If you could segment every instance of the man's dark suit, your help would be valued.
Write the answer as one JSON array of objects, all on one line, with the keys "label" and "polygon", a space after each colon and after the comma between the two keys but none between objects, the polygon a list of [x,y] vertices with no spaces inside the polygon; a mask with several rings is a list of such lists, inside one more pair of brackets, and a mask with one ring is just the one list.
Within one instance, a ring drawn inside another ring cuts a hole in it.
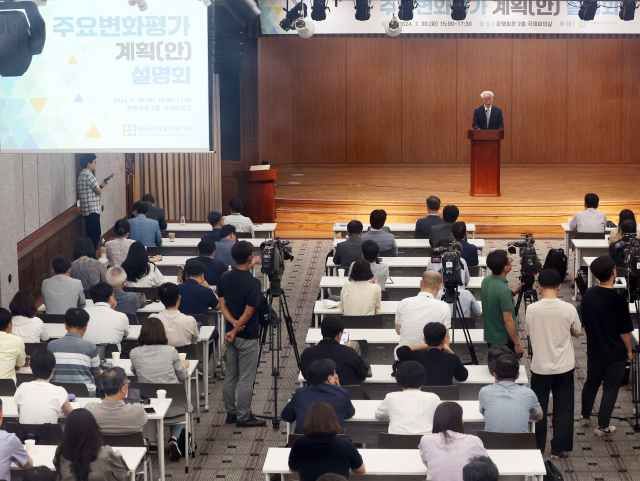
[{"label": "man's dark suit", "polygon": [[426,218],[418,219],[416,223],[415,234],[415,238],[420,239],[428,239],[430,232],[431,228],[435,225],[441,224],[444,222],[442,218],[437,215],[433,215],[429,214]]},{"label": "man's dark suit", "polygon": [[316,360],[321,359],[328,359],[333,360],[336,364],[336,373],[338,374],[341,385],[354,385],[366,379],[369,368],[360,355],[352,348],[341,344],[337,341],[332,339],[323,339],[319,343],[304,350],[301,355],[300,369],[306,380],[307,378],[309,366]]},{"label": "man's dark suit", "polygon": [[346,241],[342,242],[337,245],[333,259],[334,263],[341,266],[342,268],[349,269],[351,263],[362,258],[362,238],[356,235],[351,235]]},{"label": "man's dark suit", "polygon": [[461,253],[461,257],[466,261],[468,267],[479,266],[478,250],[476,246],[470,243],[465,239],[461,240],[457,240],[463,245],[463,249]]},{"label": "man's dark suit", "polygon": [[502,110],[498,107],[494,105],[491,108],[491,113],[489,121],[489,125],[487,128],[486,113],[486,107],[482,105],[474,109],[473,120],[473,130],[504,130],[504,124]]},{"label": "man's dark suit", "polygon": [[429,239],[431,247],[437,247],[438,242],[443,239],[452,239],[451,228],[452,230],[453,223],[444,222],[437,225],[432,226],[430,232]]},{"label": "man's dark suit", "polygon": [[167,221],[166,221],[163,209],[157,206],[149,205],[149,211],[146,218],[152,219],[158,221],[160,230],[167,230]]}]

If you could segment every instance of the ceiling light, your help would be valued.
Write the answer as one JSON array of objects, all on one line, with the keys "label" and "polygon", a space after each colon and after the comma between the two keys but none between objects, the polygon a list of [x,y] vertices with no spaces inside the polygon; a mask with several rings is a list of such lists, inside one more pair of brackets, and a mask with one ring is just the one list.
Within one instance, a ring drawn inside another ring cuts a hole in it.
[{"label": "ceiling light", "polygon": [[396,16],[394,11],[392,18],[385,25],[385,30],[386,34],[390,37],[397,37],[402,31],[402,25]]},{"label": "ceiling light", "polygon": [[451,18],[455,21],[461,21],[465,19],[467,15],[467,10],[469,6],[469,2],[462,0],[453,0],[451,3]]},{"label": "ceiling light", "polygon": [[288,12],[285,8],[286,14],[285,18],[280,22],[280,26],[283,30],[288,31],[292,29],[297,19],[302,17],[306,17],[308,10],[306,4],[302,3],[298,3],[292,8]]},{"label": "ceiling light", "polygon": [[313,35],[315,31],[315,27],[311,21],[300,18],[295,22],[295,27],[299,36],[303,38],[309,38]]},{"label": "ceiling light", "polygon": [[637,7],[636,5],[636,1],[621,1],[619,9],[619,16],[621,20],[626,21],[632,21],[635,15],[635,11]]},{"label": "ceiling light", "polygon": [[413,18],[413,11],[417,4],[414,0],[400,0],[400,3],[398,15],[399,19],[405,21],[411,21]]},{"label": "ceiling light", "polygon": [[594,19],[596,12],[599,7],[597,1],[593,0],[583,1],[582,0],[580,9],[578,15],[581,20],[586,21],[590,21]]},{"label": "ceiling light", "polygon": [[356,20],[362,21],[366,21],[370,19],[371,13],[371,5],[370,0],[355,0],[356,3],[355,8],[356,12],[355,16]]},{"label": "ceiling light", "polygon": [[327,0],[312,0],[312,4],[311,9],[312,10],[311,15],[312,20],[317,21],[324,21],[326,18],[326,11],[329,7],[326,6]]}]

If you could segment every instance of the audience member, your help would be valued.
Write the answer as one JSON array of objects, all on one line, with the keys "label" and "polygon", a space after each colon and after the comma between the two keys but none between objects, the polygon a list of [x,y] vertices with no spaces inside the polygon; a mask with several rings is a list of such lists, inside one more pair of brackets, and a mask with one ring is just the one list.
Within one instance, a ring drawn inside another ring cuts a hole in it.
[{"label": "audience member", "polygon": [[454,205],[447,205],[443,210],[443,222],[432,226],[430,230],[429,239],[431,247],[437,247],[439,242],[446,239],[452,239],[452,227],[459,215],[459,209]]},{"label": "audience member", "polygon": [[128,336],[130,331],[128,318],[125,313],[115,311],[116,303],[112,287],[105,282],[101,282],[91,288],[91,294],[94,305],[90,308],[84,309],[90,316],[87,330],[84,335],[84,340],[93,343],[97,346],[101,345],[116,344],[120,351],[122,339]]},{"label": "audience member", "polygon": [[80,157],[79,163],[82,170],[78,176],[76,185],[80,206],[80,213],[84,220],[86,234],[92,241],[94,251],[98,249],[101,233],[100,215],[102,207],[101,200],[102,189],[108,185],[108,181],[104,180],[100,183],[96,180],[95,173],[97,166],[95,154],[85,154]]},{"label": "audience member", "polygon": [[105,396],[101,402],[94,402],[86,404],[85,408],[93,415],[103,435],[124,435],[142,432],[147,422],[147,415],[142,404],[134,403],[125,403],[124,400],[127,396],[129,383],[126,373],[122,367],[113,367],[104,371],[100,378],[100,384]]},{"label": "audience member", "polygon": [[216,311],[220,310],[218,298],[205,279],[206,268],[201,262],[190,262],[185,268],[185,273],[186,281],[178,286],[181,298],[179,307],[179,311],[186,315],[202,314],[207,318],[210,308]]},{"label": "audience member", "polygon": [[[261,298],[261,282],[250,273],[251,268],[259,259],[253,252],[253,247],[249,242],[241,241],[233,246],[231,253],[237,265],[236,269],[227,272],[221,276],[217,288],[221,311],[226,322],[225,344],[226,348],[227,368],[223,391],[225,407],[227,413],[226,424],[236,423],[236,427],[258,427],[266,425],[266,421],[254,417],[251,413],[253,386],[257,372],[259,349],[259,330],[258,309]],[[231,226],[225,225],[222,230]]]},{"label": "audience member", "polygon": [[308,481],[315,481],[325,473],[334,473],[348,478],[350,470],[358,474],[365,474],[365,466],[358,451],[349,439],[336,437],[343,431],[332,407],[326,403],[314,403],[309,408],[302,431],[303,436],[297,439],[291,449],[288,462],[290,471],[299,474],[301,480]]},{"label": "audience member", "polygon": [[[33,467],[33,462],[22,443],[16,435],[0,429],[0,479],[7,480],[11,480],[11,466],[14,461],[21,469],[28,470]],[[2,399],[0,399],[0,423],[2,422],[3,416],[3,410]]]},{"label": "audience member", "polygon": [[609,244],[612,244],[620,240],[623,236],[621,225],[624,221],[628,220],[632,221],[634,225],[636,224],[635,213],[631,210],[627,209],[623,209],[619,215],[619,222],[617,227],[611,231],[608,240]]},{"label": "audience member", "polygon": [[430,322],[423,327],[423,342],[418,345],[409,345],[399,346],[395,352],[401,367],[405,361],[417,361],[422,365],[426,373],[426,385],[430,386],[451,385],[454,378],[458,381],[465,381],[468,376],[468,372],[461,361],[445,343],[448,334],[445,326],[439,322]]},{"label": "audience member", "polygon": [[606,214],[597,210],[599,202],[599,197],[593,193],[589,193],[585,195],[584,202],[585,209],[575,214],[574,217],[569,220],[569,228],[573,231],[584,233],[603,233],[606,226]]},{"label": "audience member", "polygon": [[155,199],[151,194],[146,194],[142,196],[141,201],[149,204],[149,208],[147,216],[148,219],[155,220],[158,222],[161,231],[167,229],[167,222],[165,216],[164,210],[160,207],[155,205]]},{"label": "audience member", "polygon": [[158,289],[158,293],[160,300],[166,308],[163,312],[153,315],[163,323],[169,346],[178,347],[197,343],[199,336],[198,326],[196,320],[192,316],[188,316],[180,312],[179,308],[181,300],[180,291],[177,285],[170,283],[165,283]]},{"label": "audience member", "polygon": [[629,236],[636,234],[636,223],[631,220],[626,220],[621,222],[618,228],[624,236],[617,241],[609,244],[609,255],[614,261],[617,268],[626,268],[626,259],[625,248],[629,246],[629,242],[633,239]]},{"label": "audience member", "polygon": [[430,322],[438,322],[443,324],[447,331],[445,343],[448,349],[449,341],[448,331],[451,327],[451,310],[446,303],[435,298],[442,286],[442,277],[440,273],[432,271],[425,271],[420,282],[420,293],[416,296],[403,299],[398,306],[395,317],[395,330],[400,335],[399,346],[423,344],[423,327]]},{"label": "audience member", "polygon": [[528,432],[529,420],[540,421],[544,415],[535,393],[530,388],[514,383],[519,377],[519,362],[515,357],[509,354],[504,354],[495,360],[494,374],[495,384],[482,387],[479,393],[480,412],[485,418],[485,430],[494,432],[511,433],[521,433]]},{"label": "audience member", "polygon": [[428,239],[430,234],[431,227],[443,223],[444,221],[439,215],[439,211],[441,203],[440,199],[435,196],[429,196],[426,201],[428,214],[427,218],[418,219],[416,223],[415,234],[415,239]]},{"label": "audience member", "polygon": [[538,447],[544,455],[546,445],[547,423],[547,414],[550,391],[553,395],[553,437],[551,441],[551,456],[556,459],[564,452],[570,452],[573,448],[574,378],[575,356],[571,337],[579,337],[581,333],[581,325],[576,308],[567,302],[561,301],[558,297],[562,281],[559,273],[553,269],[545,269],[538,276],[542,299],[528,306],[526,313],[526,326],[534,354],[531,365],[531,388],[536,395],[543,412],[543,418],[537,422],[535,432]]},{"label": "audience member", "polygon": [[78,279],[82,282],[83,289],[88,290],[97,283],[105,281],[106,271],[106,264],[102,263],[95,259],[95,252],[92,240],[87,237],[77,239],[73,253],[74,260],[71,264],[71,278]]},{"label": "audience member", "polygon": [[121,267],[113,267],[108,269],[106,276],[107,282],[113,289],[113,295],[116,302],[115,310],[120,313],[136,315],[137,310],[142,306],[139,297],[133,292],[125,292],[123,289],[126,283],[127,277],[125,270]]},{"label": "audience member", "polygon": [[378,283],[371,282],[374,276],[371,270],[369,262],[363,259],[359,259],[354,263],[349,276],[349,281],[344,283],[340,296],[340,308],[345,316],[353,316],[374,315],[380,308],[381,304],[381,287]]},{"label": "audience member", "polygon": [[375,416],[378,421],[389,421],[388,433],[412,435],[417,434],[431,434],[433,426],[433,418],[435,410],[440,403],[440,398],[435,394],[421,391],[421,387],[425,385],[427,377],[424,369],[420,363],[415,361],[406,361],[400,365],[396,371],[396,381],[403,391],[387,393],[382,403],[376,408]]},{"label": "audience member", "polygon": [[229,201],[229,207],[231,211],[231,214],[224,217],[224,225],[232,225],[236,227],[236,232],[243,233],[251,233],[251,236],[254,237],[254,228],[253,223],[250,218],[241,215],[242,207],[242,201],[238,198],[234,198]]},{"label": "audience member", "polygon": [[339,344],[344,330],[344,323],[339,317],[333,316],[326,316],[323,320],[321,326],[321,334],[323,339],[316,345],[305,348],[301,355],[300,370],[306,380],[310,379],[308,370],[313,362],[319,359],[329,359],[336,363],[336,372],[340,380],[342,386],[349,385],[355,385],[365,380],[369,369],[363,359],[351,346],[351,339],[345,345]]},{"label": "audience member", "polygon": [[165,278],[155,264],[149,260],[147,254],[145,246],[139,242],[135,242],[130,248],[126,258],[121,266],[125,271],[127,275],[126,287],[157,287],[161,285],[165,282]]},{"label": "audience member", "polygon": [[600,282],[599,286],[589,288],[584,294],[581,305],[582,321],[587,338],[587,377],[582,393],[582,425],[591,425],[591,414],[599,387],[603,383],[603,390],[595,435],[602,436],[613,433],[617,428],[610,425],[611,416],[625,372],[627,365],[633,362],[633,354],[631,344],[631,334],[634,328],[630,315],[627,299],[614,290],[614,283],[617,274],[615,264],[609,256],[600,256],[592,262],[590,267],[593,274]]},{"label": "audience member", "polygon": [[130,472],[120,451],[115,451],[109,446],[105,446],[97,423],[93,416],[88,410],[80,408],[75,410],[70,414],[65,428],[63,440],[57,448],[53,463],[56,468],[57,477],[58,481],[93,481],[104,480],[125,481],[130,477]]},{"label": "audience member", "polygon": [[479,265],[478,250],[476,246],[468,242],[466,238],[467,231],[466,230],[466,223],[459,221],[453,224],[451,228],[451,233],[453,240],[462,244],[463,248],[461,254],[461,259],[463,259],[469,267],[474,267]]},{"label": "audience member", "polygon": [[340,387],[339,377],[336,373],[336,363],[329,359],[321,359],[313,362],[308,370],[309,379],[308,385],[297,389],[283,410],[281,416],[285,422],[296,422],[294,434],[300,434],[310,407],[315,403],[328,403],[334,410],[341,427],[345,420],[354,416],[355,409],[346,390]]},{"label": "audience member", "polygon": [[20,424],[57,424],[61,416],[67,417],[73,409],[69,401],[67,390],[63,388],[50,383],[56,364],[56,359],[53,353],[47,349],[38,349],[31,354],[30,364],[35,380],[21,383],[14,394],[14,401],[17,406]]},{"label": "audience member", "polygon": [[333,261],[335,265],[345,269],[349,269],[352,263],[362,258],[363,226],[361,222],[356,220],[352,220],[347,225],[348,238],[343,242],[338,243],[335,249],[335,253],[333,257]]},{"label": "audience member", "polygon": [[213,211],[208,214],[207,219],[212,228],[212,231],[202,236],[201,240],[209,240],[213,242],[218,242],[221,240],[220,235],[220,228],[224,225],[224,221],[223,217],[221,213],[217,211]]},{"label": "audience member", "polygon": [[135,241],[134,239],[129,239],[130,229],[130,223],[125,219],[120,219],[115,223],[114,230],[116,238],[105,243],[106,253],[110,266],[120,266],[125,260],[130,247]]},{"label": "audience member", "polygon": [[443,402],[435,410],[433,422],[433,433],[424,435],[421,440],[419,446],[420,455],[424,464],[428,469],[427,480],[463,481],[463,470],[469,459],[475,456],[487,456],[488,454],[481,440],[476,436],[464,434],[463,415],[463,408],[455,402]]},{"label": "audience member", "polygon": [[63,256],[56,257],[52,264],[55,275],[52,277],[43,281],[41,289],[43,303],[45,304],[47,314],[56,314],[60,315],[65,314],[68,309],[73,308],[81,308],[85,307],[86,303],[83,286],[81,280],[70,278],[71,270],[71,263]]},{"label": "audience member", "polygon": [[[460,314],[465,318],[482,318],[482,313],[480,305],[471,292],[471,291],[466,290],[464,286],[458,286],[458,298],[462,312],[457,314],[459,318]],[[445,291],[443,286],[438,292],[436,299],[439,300],[443,300]],[[452,319],[454,316],[454,304],[447,302],[450,308]]]},{"label": "audience member", "polygon": [[[379,247],[375,241],[371,240],[362,241],[362,259],[366,260],[369,263],[371,271],[373,275],[372,281],[377,282],[383,291],[385,290],[385,285],[389,275],[389,268],[387,264],[379,260]],[[349,267],[348,275],[350,278],[355,261]]]},{"label": "audience member", "polygon": [[46,466],[37,466],[30,469],[24,474],[23,481],[56,481],[56,474],[50,469]]},{"label": "audience member", "polygon": [[[199,262],[206,267],[205,280],[210,286],[216,286],[221,275],[228,270],[228,266],[215,258],[216,245],[214,241],[206,239],[202,239],[198,244],[198,250],[199,256],[194,258],[188,259],[185,265],[185,272],[191,262]],[[183,281],[186,280],[186,276],[183,276]]]},{"label": "audience member", "polygon": [[37,311],[35,299],[31,293],[27,291],[18,291],[13,298],[9,306],[12,316],[12,334],[19,336],[26,343],[37,343],[49,340],[49,335],[44,325],[43,321],[36,316]]},{"label": "audience member", "polygon": [[56,367],[52,381],[59,383],[85,383],[91,397],[95,397],[96,391],[95,381],[99,378],[101,373],[99,356],[96,345],[82,338],[87,330],[90,315],[83,309],[74,308],[67,311],[65,315],[65,327],[68,333],[62,338],[50,341],[47,348],[56,356]]},{"label": "audience member", "polygon": [[223,225],[220,231],[220,241],[215,243],[216,259],[224,264],[228,268],[234,268],[237,264],[231,255],[231,251],[236,242],[236,229],[234,225]]},{"label": "audience member", "polygon": [[387,215],[385,211],[381,209],[376,209],[371,212],[370,217],[370,230],[363,234],[362,241],[371,240],[377,243],[380,251],[385,252],[393,250],[393,256],[398,256],[398,249],[394,235],[389,232],[382,230],[386,221]]},{"label": "audience member", "polygon": [[12,317],[10,312],[4,308],[0,308],[0,379],[12,379],[16,383],[16,370],[26,365],[25,342],[18,336],[12,334]]},{"label": "audience member", "polygon": [[[183,383],[188,377],[189,360],[181,361],[177,350],[173,347],[168,345],[168,341],[163,324],[160,320],[154,317],[150,317],[143,322],[138,340],[139,347],[135,348],[130,352],[131,368],[133,374],[137,376],[139,382],[147,383],[168,384]],[[182,454],[178,440],[184,428],[179,424],[171,424],[171,419],[185,415],[184,407],[171,406],[168,410],[164,420],[169,421],[170,435],[169,445],[171,461],[178,462]]]},{"label": "audience member", "polygon": [[476,456],[469,461],[467,465],[463,469],[463,481],[499,481],[499,472],[497,467],[490,457],[486,456]]},{"label": "audience member", "polygon": [[162,245],[162,237],[158,221],[148,218],[149,204],[142,201],[137,201],[133,207],[133,218],[129,219],[130,229],[130,233],[129,237],[134,240],[140,242],[147,247],[154,247]]},{"label": "audience member", "polygon": [[489,345],[495,344],[504,345],[516,353],[517,358],[522,357],[524,352],[518,337],[517,326],[517,317],[513,300],[513,296],[519,292],[523,285],[521,282],[513,291],[508,287],[507,274],[512,270],[512,262],[505,250],[494,250],[487,257],[487,267],[491,271],[491,275],[485,277],[481,283],[482,315],[484,326],[484,340]]}]

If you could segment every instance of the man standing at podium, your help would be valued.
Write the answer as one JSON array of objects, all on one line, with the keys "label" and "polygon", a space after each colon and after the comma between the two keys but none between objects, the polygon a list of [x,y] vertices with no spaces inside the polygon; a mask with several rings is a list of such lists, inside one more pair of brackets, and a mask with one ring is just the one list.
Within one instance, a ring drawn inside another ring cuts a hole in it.
[{"label": "man standing at podium", "polygon": [[502,110],[498,107],[493,105],[493,100],[494,94],[490,91],[485,91],[480,95],[484,104],[474,109],[473,122],[473,130],[504,130],[504,126]]}]

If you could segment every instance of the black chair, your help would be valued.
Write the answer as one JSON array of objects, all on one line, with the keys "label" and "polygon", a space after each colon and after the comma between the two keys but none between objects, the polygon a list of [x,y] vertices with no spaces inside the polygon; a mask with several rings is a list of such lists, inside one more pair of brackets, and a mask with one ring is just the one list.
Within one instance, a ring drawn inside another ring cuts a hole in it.
[{"label": "black chair", "polygon": [[364,400],[364,393],[363,389],[361,385],[343,385],[345,386],[340,386],[347,390],[350,400]]},{"label": "black chair", "polygon": [[84,291],[84,295],[86,300],[90,300],[92,299],[91,295],[91,291],[86,289]]},{"label": "black chair", "polygon": [[537,449],[535,433],[502,433],[480,430],[475,434],[482,440],[485,449],[517,449],[521,450],[528,449]]},{"label": "black chair", "polygon": [[[115,435],[101,436],[105,445],[123,447],[147,447],[141,431],[136,433],[121,435]],[[148,479],[153,480],[152,467],[148,454],[145,457],[145,471],[148,465],[149,475]],[[146,478],[146,470],[144,473]]]},{"label": "black chair", "polygon": [[[287,439],[287,443],[285,447],[290,448],[292,447],[294,442],[303,435],[301,434],[289,434]],[[335,437],[341,438],[345,438],[347,436],[344,434],[339,434]]]},{"label": "black chair", "polygon": [[50,384],[62,387],[66,390],[68,394],[72,394],[77,397],[81,397],[85,398],[89,397],[89,392],[86,384],[82,383],[61,383],[53,382]]},{"label": "black chair", "polygon": [[236,238],[239,239],[249,239],[253,238],[252,234],[249,232],[236,232]]},{"label": "black chair", "polygon": [[15,420],[4,419],[0,428],[5,431],[16,435],[23,444],[26,439],[32,439],[36,441],[36,445],[57,445],[61,443],[63,439],[63,432],[60,424],[43,424],[39,425],[33,424],[21,424]]},{"label": "black chair", "polygon": [[452,319],[452,329],[463,329],[463,327],[466,323],[466,328],[470,329],[474,329],[483,328],[481,327],[477,327],[476,320],[478,319],[474,318],[465,318],[464,320],[465,322],[458,318],[454,318],[456,319]]},{"label": "black chair", "polygon": [[0,379],[0,396],[14,396],[14,395],[16,391],[16,385],[12,379]]},{"label": "black chair", "polygon": [[209,317],[202,314],[192,314],[191,316],[195,319],[197,323],[200,323],[205,326],[209,326],[212,325],[212,320],[209,319]]},{"label": "black chair", "polygon": [[135,314],[130,313],[126,313],[128,320],[130,325],[137,325],[141,324],[138,319],[137,315]]},{"label": "black chair", "polygon": [[65,315],[63,314],[38,314],[38,317],[45,323],[64,324],[65,322]]},{"label": "black chair", "polygon": [[115,352],[119,352],[119,350],[117,344],[110,344],[106,345],[103,359],[108,359],[112,358],[112,354]]},{"label": "black chair", "polygon": [[347,316],[343,315],[339,316],[344,323],[346,329],[383,329],[383,315],[377,314],[378,315],[362,316]]},{"label": "black chair", "polygon": [[381,252],[379,252],[379,257],[383,257],[381,258],[388,257],[397,257],[397,255],[395,253],[394,249],[389,249],[389,250]]},{"label": "black chair", "polygon": [[146,288],[126,287],[126,286],[122,289],[126,292],[134,292],[143,293],[148,301],[152,301],[158,298],[158,287],[144,287]]},{"label": "black chair", "polygon": [[421,441],[422,435],[401,435],[384,433],[380,433],[378,439],[378,449],[417,449]]},{"label": "black chair", "polygon": [[600,233],[586,233],[576,232],[573,234],[573,238],[576,239],[604,239],[604,231]]},{"label": "black chair", "polygon": [[32,374],[30,374],[16,373],[16,385],[19,386],[24,382],[28,382],[35,381],[35,376]]},{"label": "black chair", "polygon": [[175,347],[179,354],[180,353],[186,353],[188,359],[194,360],[198,358],[197,347],[198,346],[194,344],[190,344],[188,345],[179,347]]},{"label": "black chair", "polygon": [[27,356],[31,356],[34,352],[40,349],[46,349],[47,347],[47,343],[45,342],[40,342],[38,343],[25,343],[25,351]]},{"label": "black chair", "polygon": [[456,401],[460,399],[459,386],[455,385],[449,386],[424,386],[420,389],[424,392],[428,392],[436,394],[441,400],[448,401]]}]

